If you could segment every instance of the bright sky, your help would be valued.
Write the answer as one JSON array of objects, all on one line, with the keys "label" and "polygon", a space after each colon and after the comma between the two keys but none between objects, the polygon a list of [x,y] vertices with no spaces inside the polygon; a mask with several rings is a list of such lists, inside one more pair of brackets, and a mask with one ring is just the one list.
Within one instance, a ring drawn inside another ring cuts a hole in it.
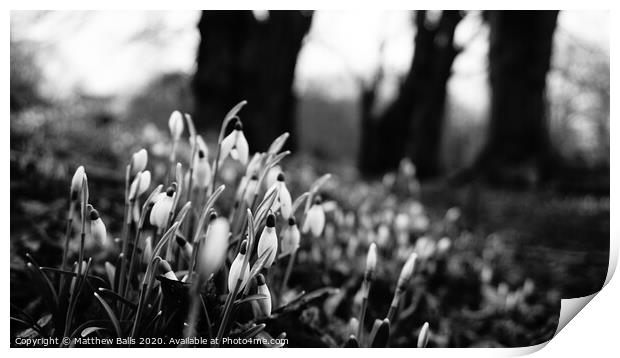
[{"label": "bright sky", "polygon": [[[180,71],[190,74],[194,71],[194,59],[199,38],[196,27],[200,14],[196,11],[94,12],[83,11],[79,12],[11,12],[11,32],[14,39],[31,41],[40,44],[38,59],[43,68],[47,92],[61,96],[70,94],[77,88],[88,94],[110,96],[126,94],[137,89],[158,73]],[[320,11],[315,14],[311,31],[300,54],[295,87],[301,91],[317,88],[332,96],[352,97],[357,93],[356,80],[367,80],[381,62],[387,76],[394,78],[408,69],[412,51],[414,31],[411,25],[411,13],[406,11]],[[479,27],[479,16],[470,16],[457,27],[457,41],[468,41],[467,50],[456,59],[455,74],[449,87],[463,102],[479,103],[484,84],[486,47],[485,32],[474,35]],[[559,28],[609,51],[609,13],[598,11],[563,11],[559,20]],[[383,41],[384,45],[383,56],[378,51]]]}]

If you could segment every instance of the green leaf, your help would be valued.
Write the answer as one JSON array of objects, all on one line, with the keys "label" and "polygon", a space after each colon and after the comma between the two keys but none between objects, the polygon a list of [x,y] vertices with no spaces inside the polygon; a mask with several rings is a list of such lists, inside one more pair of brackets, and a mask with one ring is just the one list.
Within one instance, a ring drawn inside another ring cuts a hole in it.
[{"label": "green leaf", "polygon": [[27,263],[27,267],[32,271],[34,280],[37,280],[42,291],[43,300],[45,301],[48,307],[53,314],[57,312],[58,308],[58,298],[57,293],[53,285],[47,276],[40,268],[38,265],[33,265],[31,262]]},{"label": "green leaf", "polygon": [[85,337],[94,332],[106,329],[103,327],[98,327],[93,326],[83,329],[82,331],[80,335],[82,336],[80,337]]},{"label": "green leaf", "polygon": [[262,299],[266,299],[268,297],[267,296],[260,294],[254,294],[238,300],[234,302],[234,305],[237,306],[247,302],[250,302],[256,300]]},{"label": "green leaf", "polygon": [[120,325],[120,323],[116,315],[106,301],[102,298],[96,293],[94,293],[94,295],[101,304],[111,321],[112,325],[113,325],[117,335],[117,337],[123,337]]},{"label": "green leaf", "polygon": [[263,323],[258,325],[253,325],[253,326],[240,333],[239,334],[238,336],[243,339],[248,339],[252,338],[265,329],[266,325],[266,324]]}]

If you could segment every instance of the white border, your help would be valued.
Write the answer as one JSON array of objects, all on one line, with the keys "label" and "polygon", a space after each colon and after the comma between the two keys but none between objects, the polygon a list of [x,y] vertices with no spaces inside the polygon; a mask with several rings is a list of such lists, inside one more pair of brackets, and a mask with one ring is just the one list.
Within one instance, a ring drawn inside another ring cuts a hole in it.
[{"label": "white border", "polygon": [[[99,9],[153,10],[158,9],[198,9],[203,8],[224,9],[259,8],[282,9],[295,8],[306,9],[376,9],[379,4],[381,9],[442,8],[494,9],[553,9],[611,9],[611,59],[615,53],[615,43],[618,26],[614,21],[616,11],[611,1],[590,0],[586,2],[568,1],[542,1],[524,0],[510,3],[493,1],[413,1],[392,0],[351,2],[331,0],[321,0],[289,2],[283,1],[222,1],[216,2],[194,1],[125,1],[113,0],[86,3],[75,1],[54,1],[53,9],[78,9],[82,8]],[[605,356],[612,356],[617,350],[617,329],[619,313],[620,287],[616,279],[608,284],[600,294],[593,298],[591,304],[574,318],[572,322],[535,355],[542,357],[575,356],[610,352]],[[521,349],[440,349],[416,350],[390,349],[386,352],[365,349],[351,352],[356,355],[375,356],[384,354],[410,356],[435,356],[456,355],[464,357],[515,356],[538,350],[540,346]],[[9,59],[10,9],[47,9],[52,7],[49,1],[23,1],[3,1],[6,10],[0,18],[5,29],[5,51],[2,61],[4,72],[3,105],[5,114],[9,114]],[[185,350],[180,354],[187,355],[224,354],[229,355],[244,354],[252,357],[256,355],[284,356],[288,357],[292,354],[305,356],[317,354],[340,355],[342,351],[330,349],[319,351],[308,349],[289,350],[243,350],[218,351]],[[9,354],[20,356],[35,354],[42,356],[54,355],[73,356],[109,356],[117,353],[108,349],[70,350],[43,350],[11,349]],[[618,240],[620,236],[620,224],[618,220],[615,199],[619,188],[611,186],[611,254],[613,259],[607,279],[611,279],[618,255]],[[9,294],[2,296],[3,308],[6,312],[0,335],[6,339],[8,350],[9,324],[8,316]],[[618,131],[612,120],[611,125],[611,164],[618,158]],[[140,349],[140,355],[168,356],[181,353],[173,350]],[[6,231],[9,227],[10,200],[4,200],[0,217]],[[9,121],[7,117],[0,123],[5,143],[9,143]],[[611,165],[611,183],[618,183],[618,165]],[[10,273],[5,268],[3,288],[9,287]],[[5,175],[1,177],[7,192],[10,187],[9,176]],[[612,88],[617,81],[612,61],[611,70]],[[611,113],[613,118],[615,104],[612,90]],[[9,162],[8,153],[3,151],[4,164]],[[122,354],[134,354],[123,350]],[[10,234],[5,231],[7,239]]]}]

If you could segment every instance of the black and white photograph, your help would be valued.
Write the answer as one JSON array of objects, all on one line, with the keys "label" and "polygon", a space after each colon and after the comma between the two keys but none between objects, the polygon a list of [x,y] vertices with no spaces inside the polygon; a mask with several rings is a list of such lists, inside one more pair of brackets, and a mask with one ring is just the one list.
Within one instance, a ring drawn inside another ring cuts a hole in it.
[{"label": "black and white photograph", "polygon": [[561,328],[563,300],[592,295],[602,290],[610,268],[610,21],[610,10],[10,10],[10,267],[10,348],[118,348],[411,348],[410,354],[432,348],[515,348],[545,345]]}]

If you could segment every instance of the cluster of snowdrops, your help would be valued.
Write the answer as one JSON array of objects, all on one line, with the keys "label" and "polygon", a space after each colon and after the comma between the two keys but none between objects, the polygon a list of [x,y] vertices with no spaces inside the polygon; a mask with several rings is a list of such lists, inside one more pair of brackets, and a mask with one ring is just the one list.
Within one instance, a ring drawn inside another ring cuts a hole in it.
[{"label": "cluster of snowdrops", "polygon": [[[139,337],[159,337],[167,339],[145,341],[148,346],[170,345],[168,338],[176,338],[179,346],[223,346],[227,336],[253,342],[277,342],[263,346],[284,346],[287,331],[271,334],[266,329],[270,318],[297,310],[316,300],[334,300],[342,291],[330,287],[308,292],[289,286],[289,280],[296,267],[296,258],[303,262],[328,249],[333,236],[333,224],[326,220],[326,210],[340,214],[339,221],[348,221],[333,201],[323,201],[321,189],[331,179],[329,174],[321,176],[294,200],[287,186],[287,178],[279,163],[290,153],[282,149],[288,137],[286,133],[275,139],[266,152],[250,154],[239,113],[246,102],[241,102],[226,115],[223,121],[214,155],[210,155],[208,146],[195,129],[190,115],[174,111],[168,122],[172,141],[167,176],[155,188],[148,166],[148,152],[142,149],[133,154],[126,168],[124,211],[120,238],[110,235],[98,211],[90,203],[87,170],[80,166],[71,180],[63,257],[59,268],[40,267],[30,255],[27,268],[45,303],[47,314],[37,320],[24,311],[10,319],[28,328],[19,334],[23,337],[69,337],[61,346],[80,345],[74,338],[91,336],[121,338],[114,345],[139,346]],[[368,242],[360,294],[361,305],[348,324],[347,337],[336,344],[346,347],[384,347],[389,344],[390,326],[402,305],[401,299],[414,273],[421,246],[411,250],[401,250],[403,264],[397,280],[392,302],[384,319],[376,319],[370,330],[365,326],[369,294],[377,267],[377,242]],[[234,187],[228,188],[223,182],[221,169],[227,161],[235,161],[242,172]],[[94,271],[96,264],[87,254],[92,243],[106,251],[103,276]],[[429,326],[426,322],[419,330],[417,347],[426,347],[429,337]],[[189,158],[180,158],[179,147],[188,132]],[[233,198],[233,205],[225,212],[217,201],[226,194]],[[316,249],[311,253],[300,250],[304,240],[312,240]],[[449,241],[439,243],[443,253],[449,248]],[[79,243],[77,253],[72,252],[73,240]]]}]

